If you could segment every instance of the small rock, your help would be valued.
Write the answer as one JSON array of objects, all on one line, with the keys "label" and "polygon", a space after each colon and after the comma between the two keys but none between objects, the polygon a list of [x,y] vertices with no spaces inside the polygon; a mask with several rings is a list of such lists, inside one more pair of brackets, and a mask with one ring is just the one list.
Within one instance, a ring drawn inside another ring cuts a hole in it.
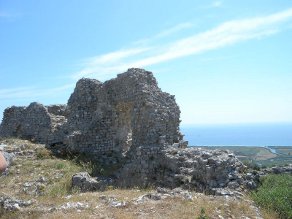
[{"label": "small rock", "polygon": [[47,180],[44,176],[40,176],[38,180],[36,181],[39,182],[43,183],[47,181]]},{"label": "small rock", "polygon": [[112,201],[110,204],[111,207],[122,207],[126,206],[126,202],[124,201]]},{"label": "small rock", "polygon": [[98,190],[101,191],[105,190],[106,186],[112,181],[108,180],[98,180],[92,177],[86,172],[79,172],[81,173],[77,173],[72,176],[72,187],[78,188],[82,191],[80,192],[94,191]]},{"label": "small rock", "polygon": [[33,183],[31,182],[27,182],[22,185],[25,187],[29,187],[33,186]]},{"label": "small rock", "polygon": [[0,197],[0,206],[3,206],[4,209],[10,211],[17,211],[24,207],[30,206],[33,202],[31,200],[27,201],[25,201],[18,199],[14,199],[16,198],[5,196],[7,197]]},{"label": "small rock", "polygon": [[81,210],[84,209],[89,208],[89,205],[87,203],[75,202],[68,202],[64,204],[58,208],[56,209],[77,209]]},{"label": "small rock", "polygon": [[73,195],[69,195],[64,198],[66,199],[70,199],[72,196]]}]

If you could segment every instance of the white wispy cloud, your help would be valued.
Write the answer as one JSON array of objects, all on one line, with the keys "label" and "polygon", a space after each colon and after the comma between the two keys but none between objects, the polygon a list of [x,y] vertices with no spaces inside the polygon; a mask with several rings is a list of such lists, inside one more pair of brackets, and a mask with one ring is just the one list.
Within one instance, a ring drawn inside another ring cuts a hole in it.
[{"label": "white wispy cloud", "polygon": [[167,36],[173,35],[182,31],[182,30],[189,29],[194,26],[194,24],[190,22],[183,22],[185,23],[180,23],[176,25],[164,30],[157,34],[153,36],[136,41],[132,44],[137,45],[141,45],[158,40],[162,38],[169,37]]},{"label": "white wispy cloud", "polygon": [[[152,45],[151,37],[147,42],[147,47],[144,43],[140,44],[135,43],[135,47],[127,49],[120,50],[87,59],[82,70],[74,74],[74,78],[85,76],[97,77],[99,79],[103,79],[114,74],[124,71],[128,68],[133,67],[138,67],[142,68],[183,57],[202,53],[208,51],[228,46],[245,41],[254,39],[258,39],[275,34],[289,27],[290,24],[286,21],[292,21],[292,8],[269,15],[237,20],[233,20],[223,23],[212,29],[171,41],[166,38],[172,34],[172,33],[183,30],[184,26],[176,26],[168,31],[164,31],[156,35],[162,38],[159,45]],[[186,27],[191,27],[191,23],[185,26]]]},{"label": "white wispy cloud", "polygon": [[137,48],[133,48],[122,50],[120,50],[112,52],[98,56],[85,59],[82,63],[86,67],[76,74],[73,76],[77,79],[91,74],[97,71],[104,70],[103,73],[107,74],[108,73],[116,70],[115,65],[116,67],[119,62],[119,65],[129,57],[133,57],[150,50],[152,48],[146,47],[141,47]]},{"label": "white wispy cloud", "polygon": [[193,27],[193,24],[189,22],[184,22],[186,23],[181,23],[175,26],[161,32],[156,35],[155,38],[162,38],[170,35],[183,30],[185,29],[189,29],[189,28]]},{"label": "white wispy cloud", "polygon": [[74,88],[75,84],[74,83],[70,83],[59,87],[45,89],[36,87],[21,87],[5,89],[0,89],[0,100],[19,99],[32,99],[37,97],[54,96],[59,92],[70,89]]},{"label": "white wispy cloud", "polygon": [[113,52],[99,56],[90,58],[85,61],[86,62],[89,64],[93,64],[93,65],[97,64],[101,64],[113,62],[116,62],[120,60],[137,54],[142,53],[150,49],[151,48],[132,48],[134,49],[121,50]]},{"label": "white wispy cloud", "polygon": [[20,98],[22,98],[28,96],[33,95],[34,91],[34,88],[32,87],[17,87],[19,88],[2,89],[0,89],[0,99]]}]

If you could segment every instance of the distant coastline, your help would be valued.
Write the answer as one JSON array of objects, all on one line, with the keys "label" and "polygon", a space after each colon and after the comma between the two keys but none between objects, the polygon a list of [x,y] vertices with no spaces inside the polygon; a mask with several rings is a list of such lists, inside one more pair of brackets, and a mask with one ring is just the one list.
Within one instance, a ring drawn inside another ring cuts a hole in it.
[{"label": "distant coastline", "polygon": [[182,125],[181,130],[184,135],[190,146],[233,146],[260,147],[285,146],[292,146],[292,123],[267,123],[263,124],[243,124],[221,125]]}]

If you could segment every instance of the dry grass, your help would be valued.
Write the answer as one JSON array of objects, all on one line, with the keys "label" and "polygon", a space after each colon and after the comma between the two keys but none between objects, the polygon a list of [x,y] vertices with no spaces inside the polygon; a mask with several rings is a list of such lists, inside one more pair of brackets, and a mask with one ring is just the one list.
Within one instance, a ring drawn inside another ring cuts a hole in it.
[{"label": "dry grass", "polygon": [[[139,194],[146,194],[142,191],[128,190],[113,190],[110,192],[102,193],[98,192],[94,193],[86,193],[81,196],[77,195],[69,200],[72,201],[86,201],[91,207],[76,213],[76,210],[58,211],[42,215],[40,218],[109,218],[123,219],[140,218],[146,219],[155,218],[165,218],[174,219],[179,218],[183,219],[196,218],[200,215],[201,209],[205,209],[206,215],[210,218],[218,218],[218,214],[226,218],[240,218],[244,216],[251,218],[257,218],[254,209],[250,208],[250,204],[245,201],[233,200],[227,200],[223,198],[208,196],[201,194],[197,194],[196,198],[192,201],[188,201],[177,198],[169,198],[164,200],[154,201],[150,201],[137,205],[129,202],[125,207],[117,208],[111,207],[103,203],[99,200],[99,196],[107,194],[120,200],[129,200],[129,197],[133,197],[137,198]],[[265,217],[263,218],[276,218],[272,216]],[[120,196],[122,193],[124,196]]]},{"label": "dry grass", "polygon": [[[157,201],[149,200],[139,204],[132,202],[140,196],[152,191],[151,189],[146,190],[134,189],[116,189],[110,188],[104,192],[78,193],[78,191],[72,191],[70,187],[72,174],[87,169],[86,165],[79,165],[71,161],[59,159],[54,157],[41,145],[33,144],[27,141],[8,139],[5,144],[17,146],[26,144],[26,147],[37,152],[34,156],[28,157],[20,157],[16,159],[14,165],[10,167],[8,176],[0,177],[0,193],[27,200],[34,200],[34,204],[28,208],[24,208],[23,211],[6,213],[1,216],[0,211],[0,218],[46,218],[50,219],[69,218],[73,219],[86,218],[111,218],[122,219],[141,218],[145,219],[149,218],[186,219],[190,218],[197,219],[203,208],[209,218],[218,218],[218,214],[226,218],[241,218],[244,216],[251,218],[256,218],[255,209],[251,207],[251,202],[247,196],[240,200],[233,198],[215,197],[193,192],[193,201],[187,201],[180,198],[169,198]],[[43,195],[34,195],[28,194],[23,191],[23,184],[26,182],[34,182],[42,176],[46,178],[45,186]],[[48,209],[54,207],[58,208],[68,202],[78,202],[88,204],[89,208],[79,209],[66,209],[46,211],[39,209]],[[108,202],[105,202],[101,197],[111,198],[120,201],[126,201],[125,207],[111,207]],[[268,219],[277,218],[271,213],[263,212],[263,216]]]}]

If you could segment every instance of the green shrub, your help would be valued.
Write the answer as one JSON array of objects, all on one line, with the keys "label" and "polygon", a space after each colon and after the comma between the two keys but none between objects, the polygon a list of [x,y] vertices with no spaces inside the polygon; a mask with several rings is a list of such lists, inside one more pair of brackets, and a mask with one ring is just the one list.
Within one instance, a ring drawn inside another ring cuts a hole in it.
[{"label": "green shrub", "polygon": [[243,164],[247,166],[248,169],[256,170],[260,170],[261,168],[261,166],[253,160],[245,160],[244,159]]},{"label": "green shrub", "polygon": [[285,218],[292,219],[292,175],[285,174],[287,175],[269,175],[263,178],[262,178],[260,187],[254,192],[251,193],[252,197],[257,204],[263,207],[268,210],[273,210],[277,212],[281,218]]},{"label": "green shrub", "polygon": [[64,169],[66,167],[66,163],[62,162],[58,162],[55,164],[55,168],[59,170]]}]

